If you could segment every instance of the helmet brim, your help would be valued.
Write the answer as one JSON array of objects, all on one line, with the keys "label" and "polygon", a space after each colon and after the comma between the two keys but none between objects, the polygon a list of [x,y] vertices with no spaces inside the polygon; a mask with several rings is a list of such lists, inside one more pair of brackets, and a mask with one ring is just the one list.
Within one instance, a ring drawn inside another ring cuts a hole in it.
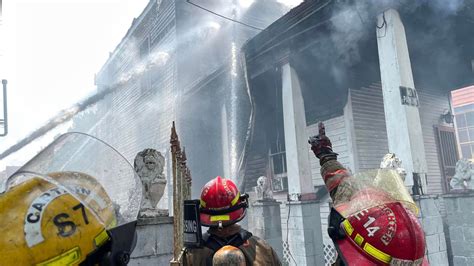
[{"label": "helmet brim", "polygon": [[338,253],[341,258],[345,263],[347,265],[370,266],[374,266],[378,264],[369,259],[360,248],[354,245],[349,238],[345,237],[344,239],[338,240],[335,242]]},{"label": "helmet brim", "polygon": [[[346,237],[346,238],[336,241],[335,244],[337,251],[339,255],[346,265],[370,266],[382,265],[380,262],[376,263],[367,257],[364,252]],[[426,256],[424,256],[421,266],[428,266],[430,265],[428,261]]]}]

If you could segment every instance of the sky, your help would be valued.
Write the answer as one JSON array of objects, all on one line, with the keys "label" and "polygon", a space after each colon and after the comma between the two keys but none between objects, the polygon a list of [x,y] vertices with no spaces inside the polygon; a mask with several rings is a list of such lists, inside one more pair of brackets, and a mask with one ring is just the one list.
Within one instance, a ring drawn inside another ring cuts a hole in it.
[{"label": "sky", "polygon": [[[138,17],[147,4],[148,0],[9,0],[3,0],[2,21],[0,28],[0,79],[8,79],[8,109],[9,131],[7,137],[0,137],[0,153],[42,125],[60,111],[70,106],[95,92],[94,76],[106,61],[109,55],[119,43],[131,25],[134,17]],[[23,163],[42,146],[46,145],[61,131],[65,131],[69,125],[65,125],[22,152],[9,156],[0,161],[0,172],[8,165],[18,165]]]}]

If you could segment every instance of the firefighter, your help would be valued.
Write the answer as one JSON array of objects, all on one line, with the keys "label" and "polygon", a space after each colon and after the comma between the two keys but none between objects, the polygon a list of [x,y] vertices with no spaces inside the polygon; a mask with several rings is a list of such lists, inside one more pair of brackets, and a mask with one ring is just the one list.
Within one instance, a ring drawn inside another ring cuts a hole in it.
[{"label": "firefighter", "polygon": [[200,219],[203,226],[209,227],[209,229],[203,236],[204,248],[190,249],[187,253],[187,265],[200,266],[212,265],[213,255],[223,247],[229,245],[240,249],[245,256],[246,264],[258,266],[261,265],[281,265],[277,255],[270,245],[263,240],[253,235],[249,232],[243,229],[237,223],[245,217],[248,206],[248,196],[245,194],[241,194],[235,184],[229,179],[218,176],[207,183],[203,188],[201,192],[200,203]]},{"label": "firefighter", "polygon": [[[0,229],[2,233],[0,240],[0,265],[127,265],[136,240],[135,226],[138,210],[131,207],[129,201],[140,204],[141,197],[132,195],[120,201],[120,195],[111,192],[120,190],[128,192],[128,188],[123,188],[124,183],[132,187],[138,180],[131,167],[121,155],[116,154],[115,150],[98,140],[88,135],[76,133],[68,133],[59,137],[12,176],[0,182]],[[96,158],[80,152],[99,150],[101,155],[107,156],[120,166],[106,165],[101,169],[99,163],[93,165],[87,160]],[[106,176],[115,180],[117,187],[104,187]],[[68,172],[67,168],[76,170]],[[116,173],[124,173],[121,177]],[[98,174],[92,177],[92,173]]]},{"label": "firefighter", "polygon": [[333,206],[329,218],[328,234],[332,239],[338,252],[338,257],[335,265],[428,265],[425,255],[425,237],[421,226],[416,216],[417,208],[396,171],[385,169],[380,169],[373,171],[369,171],[370,174],[351,175],[337,160],[338,153],[333,152],[330,139],[325,135],[324,126],[320,123],[319,135],[310,138],[311,149],[320,162],[322,176],[333,202]]},{"label": "firefighter", "polygon": [[239,248],[232,246],[227,245],[221,248],[215,253],[213,257],[212,264],[214,266],[246,266],[245,256],[241,250]]}]

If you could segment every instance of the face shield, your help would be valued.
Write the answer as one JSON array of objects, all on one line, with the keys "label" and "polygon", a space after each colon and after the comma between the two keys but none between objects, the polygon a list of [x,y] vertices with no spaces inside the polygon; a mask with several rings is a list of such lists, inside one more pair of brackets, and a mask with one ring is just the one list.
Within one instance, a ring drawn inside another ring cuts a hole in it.
[{"label": "face shield", "polygon": [[356,174],[342,181],[338,187],[333,200],[334,207],[342,216],[347,217],[362,210],[389,203],[398,202],[416,215],[418,214],[419,210],[408,191],[400,175],[396,170],[390,169],[376,169]]},{"label": "face shield", "polygon": [[98,195],[92,183],[84,187],[84,178],[88,176],[90,182],[95,182],[103,188],[110,199],[117,216],[117,226],[136,220],[140,207],[142,195],[141,181],[130,164],[121,154],[108,144],[87,134],[74,132],[63,134],[22,167],[0,186],[0,193],[19,183],[34,177],[39,177],[64,188],[82,201],[84,205],[89,207],[93,210],[97,208]]}]

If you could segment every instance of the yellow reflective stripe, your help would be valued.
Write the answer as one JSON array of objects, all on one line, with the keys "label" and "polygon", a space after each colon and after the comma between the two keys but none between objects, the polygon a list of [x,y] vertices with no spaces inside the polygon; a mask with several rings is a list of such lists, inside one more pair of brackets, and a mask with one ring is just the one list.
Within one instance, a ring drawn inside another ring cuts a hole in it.
[{"label": "yellow reflective stripe", "polygon": [[361,246],[364,240],[364,239],[360,234],[356,234],[355,238],[354,239],[355,242],[360,246]]},{"label": "yellow reflective stripe", "polygon": [[39,266],[57,266],[70,265],[77,264],[81,259],[81,253],[79,247],[76,247],[72,249],[53,258],[41,263],[37,264]]},{"label": "yellow reflective stripe", "polygon": [[99,247],[103,245],[109,238],[108,234],[107,234],[106,230],[103,230],[102,232],[97,235],[94,239],[94,243],[96,247]]},{"label": "yellow reflective stripe", "polygon": [[233,206],[237,203],[240,198],[240,193],[241,192],[237,193],[236,197],[234,197],[234,198],[231,202],[231,206]]},{"label": "yellow reflective stripe", "polygon": [[117,224],[117,221],[115,217],[114,217],[112,221],[110,223],[107,228],[110,229],[111,228],[115,228]]},{"label": "yellow reflective stripe", "polygon": [[343,225],[347,234],[349,235],[347,236],[351,236],[354,230],[352,226],[348,220],[347,219],[343,221]]},{"label": "yellow reflective stripe", "polygon": [[391,260],[392,259],[390,255],[387,254],[380,250],[368,243],[365,243],[364,247],[363,248],[367,253],[378,260],[388,264]]},{"label": "yellow reflective stripe", "polygon": [[206,202],[201,199],[200,198],[200,203],[201,207],[205,208],[206,206]]},{"label": "yellow reflective stripe", "polygon": [[211,222],[218,221],[226,221],[230,220],[230,215],[218,215],[214,216],[211,216],[210,219]]}]

